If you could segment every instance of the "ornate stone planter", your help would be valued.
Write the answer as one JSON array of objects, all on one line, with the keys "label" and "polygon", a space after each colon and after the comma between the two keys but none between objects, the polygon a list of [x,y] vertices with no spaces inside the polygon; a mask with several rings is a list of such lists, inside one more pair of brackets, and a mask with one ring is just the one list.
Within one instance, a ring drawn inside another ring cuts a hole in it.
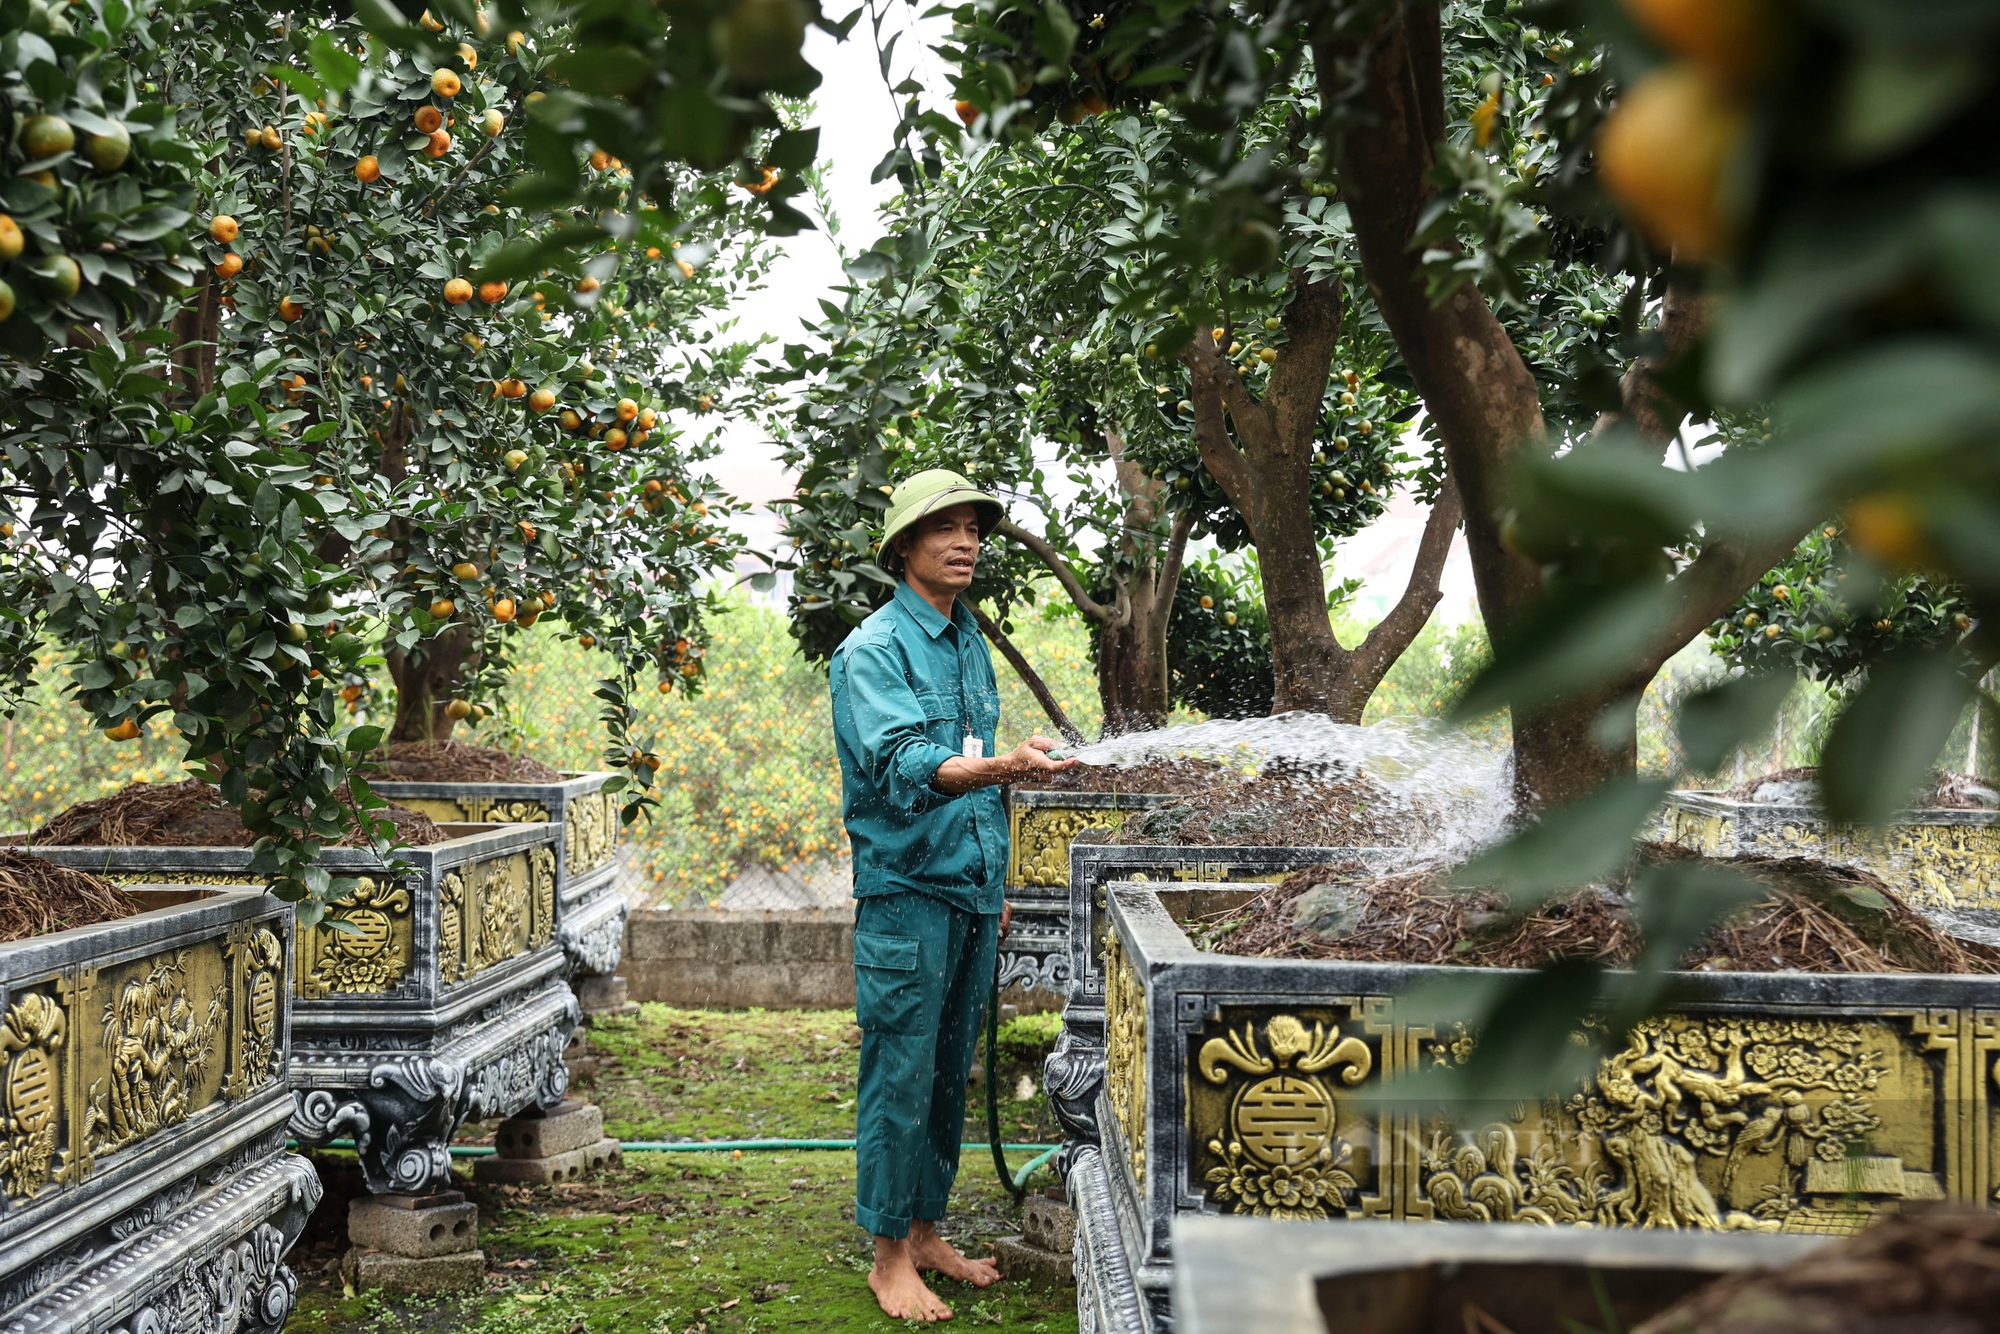
[{"label": "ornate stone planter", "polygon": [[1631,1329],[1714,1278],[1739,1271],[1783,1267],[1827,1243],[1823,1238],[1619,1231],[1539,1231],[1447,1224],[1413,1230],[1393,1223],[1355,1222],[1327,1225],[1190,1217],[1178,1224],[1174,1303],[1179,1334],[1323,1334],[1333,1328],[1360,1334],[1465,1334],[1469,1301],[1504,1329],[1604,1329],[1600,1292],[1617,1319],[1612,1328]]},{"label": "ornate stone planter", "polygon": [[612,775],[606,771],[566,774],[560,783],[467,783],[376,781],[369,784],[379,795],[442,822],[555,824],[558,828],[558,938],[574,972],[583,977],[611,978],[618,970],[630,908],[625,896],[616,892],[620,806],[616,794],[601,791]]},{"label": "ornate stone planter", "polygon": [[[542,824],[447,826],[447,842],[403,850],[412,872],[394,879],[364,850],[328,848],[320,856],[331,872],[363,879],[355,895],[332,914],[347,927],[299,932],[290,1082],[298,1095],[291,1133],[306,1145],[351,1135],[371,1192],[419,1194],[449,1182],[448,1144],[460,1125],[560,1103],[569,1079],[561,1058],[580,1016],[565,981],[568,963],[556,938],[558,825]],[[119,881],[225,882],[243,880],[252,857],[248,848],[40,847],[36,854]]]},{"label": "ornate stone planter", "polygon": [[1151,794],[1076,792],[1008,788],[1007,797],[1010,846],[1005,893],[1014,910],[1010,932],[1000,957],[1000,985],[1066,995],[1072,956],[1068,946],[1068,892],[1071,843],[1080,835],[1117,830],[1132,812],[1172,801],[1173,797]]},{"label": "ornate stone planter", "polygon": [[1847,1233],[1903,1200],[1943,1200],[1968,1208],[1992,1207],[2000,1173],[1993,1145],[2000,1046],[2000,977],[1686,973],[1673,1014],[1642,1024],[1581,1088],[1545,1102],[1416,1112],[1379,1097],[1400,1074],[1464,1060],[1477,1036],[1462,1025],[1417,1024],[1395,1012],[1393,1001],[1426,982],[1488,970],[1239,958],[1196,950],[1176,919],[1246,891],[1215,885],[1124,881],[1107,885],[1103,1077],[1095,1101],[1096,1155],[1083,1132],[1071,1146],[1071,1163],[1098,1162],[1106,1199],[1090,1203],[1091,1177],[1071,1171],[1079,1209],[1115,1219],[1116,1254],[1102,1272],[1128,1271],[1156,1327],[1166,1322],[1176,1220],[1192,1214],[1244,1214],[1285,1219],[1509,1222],[1734,1232]]},{"label": "ornate stone planter", "polygon": [[298,1284],[282,1261],[321,1195],[312,1166],[284,1148],[293,1101],[284,1076],[291,1042],[291,909],[253,886],[199,891],[136,889],[155,908],[120,921],[0,945],[0,1331],[10,1334],[170,1331],[203,1334],[276,1330],[290,1313]]},{"label": "ornate stone planter", "polygon": [[1751,853],[1774,856],[1805,855],[1860,866],[1878,875],[1914,907],[1941,918],[2000,929],[2000,811],[1969,809],[1913,809],[1883,829],[1834,825],[1812,805],[1750,803],[1703,791],[1677,791],[1669,795],[1663,814],[1665,836],[1676,843],[1717,857]]}]

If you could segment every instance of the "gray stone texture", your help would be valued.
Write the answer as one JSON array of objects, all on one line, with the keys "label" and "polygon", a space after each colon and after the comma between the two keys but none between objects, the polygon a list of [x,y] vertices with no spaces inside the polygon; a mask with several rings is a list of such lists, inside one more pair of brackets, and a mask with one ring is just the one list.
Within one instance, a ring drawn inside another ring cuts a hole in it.
[{"label": "gray stone texture", "polygon": [[706,909],[647,909],[631,914],[622,968],[634,999],[688,1007],[729,1008],[850,1008],[854,1003],[851,905],[833,909],[738,911]]},{"label": "gray stone texture", "polygon": [[591,1146],[604,1138],[602,1112],[598,1107],[573,1100],[566,1100],[544,1113],[519,1115],[501,1122],[494,1133],[497,1156],[518,1159],[539,1159]]},{"label": "gray stone texture", "polygon": [[1054,1287],[1075,1285],[1073,1254],[1067,1251],[1052,1251],[1029,1243],[1024,1237],[1002,1237],[995,1242],[997,1264],[1003,1278],[1032,1285]]},{"label": "gray stone texture", "polygon": [[1059,1252],[1066,1256],[1073,1250],[1076,1226],[1075,1213],[1067,1204],[1041,1196],[1028,1196],[1024,1202],[1022,1224],[1024,1239],[1030,1244],[1048,1251]]},{"label": "gray stone texture", "polygon": [[588,1173],[622,1164],[622,1151],[617,1140],[606,1138],[584,1147],[545,1157],[528,1159],[495,1156],[476,1159],[474,1165],[474,1179],[487,1184],[534,1184],[547,1185],[578,1181]]},{"label": "gray stone texture", "polygon": [[480,1250],[421,1258],[406,1257],[375,1250],[356,1248],[348,1252],[343,1265],[344,1276],[358,1290],[375,1289],[393,1293],[421,1295],[480,1289],[485,1282],[485,1256]]},{"label": "gray stone texture", "polygon": [[369,1198],[355,1198],[349,1205],[348,1238],[356,1247],[375,1250],[401,1257],[424,1259],[478,1250],[478,1206],[459,1197],[454,1202],[432,1203],[418,1199],[412,1208],[401,1202],[385,1203]]},{"label": "gray stone texture", "polygon": [[623,976],[589,974],[576,978],[572,986],[584,1014],[588,1017],[633,1013],[638,1008],[631,1000],[628,980]]}]

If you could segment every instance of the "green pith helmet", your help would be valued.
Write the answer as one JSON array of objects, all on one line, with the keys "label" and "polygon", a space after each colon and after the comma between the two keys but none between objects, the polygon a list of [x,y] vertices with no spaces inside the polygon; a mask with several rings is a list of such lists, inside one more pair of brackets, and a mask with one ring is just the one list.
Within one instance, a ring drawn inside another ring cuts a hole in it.
[{"label": "green pith helmet", "polygon": [[878,553],[885,558],[892,554],[891,544],[898,534],[926,514],[938,509],[969,503],[976,506],[982,538],[991,533],[1004,516],[1003,506],[996,498],[979,490],[962,474],[946,469],[932,469],[917,473],[896,486],[891,494]]}]

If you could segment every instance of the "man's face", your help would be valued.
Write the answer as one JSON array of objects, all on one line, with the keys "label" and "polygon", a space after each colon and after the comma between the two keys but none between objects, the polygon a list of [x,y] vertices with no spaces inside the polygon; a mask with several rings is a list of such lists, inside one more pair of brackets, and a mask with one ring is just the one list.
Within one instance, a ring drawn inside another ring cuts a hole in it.
[{"label": "man's face", "polygon": [[935,589],[958,592],[970,587],[981,543],[976,507],[968,502],[924,515],[896,539],[896,547],[903,557],[908,578]]}]

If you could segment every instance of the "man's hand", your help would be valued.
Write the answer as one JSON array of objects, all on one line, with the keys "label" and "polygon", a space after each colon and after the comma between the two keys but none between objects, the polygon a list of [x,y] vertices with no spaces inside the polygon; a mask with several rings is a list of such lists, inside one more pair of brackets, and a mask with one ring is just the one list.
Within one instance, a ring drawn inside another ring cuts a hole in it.
[{"label": "man's hand", "polygon": [[1074,759],[1053,760],[1047,753],[1062,743],[1037,734],[1006,755],[977,759],[954,757],[941,764],[932,776],[931,785],[935,790],[952,796],[986,787],[1051,773],[1064,772],[1078,764]]},{"label": "man's hand", "polygon": [[1013,909],[1011,903],[1003,900],[1003,906],[998,929],[998,940],[1003,943],[1007,938],[1010,928]]}]

